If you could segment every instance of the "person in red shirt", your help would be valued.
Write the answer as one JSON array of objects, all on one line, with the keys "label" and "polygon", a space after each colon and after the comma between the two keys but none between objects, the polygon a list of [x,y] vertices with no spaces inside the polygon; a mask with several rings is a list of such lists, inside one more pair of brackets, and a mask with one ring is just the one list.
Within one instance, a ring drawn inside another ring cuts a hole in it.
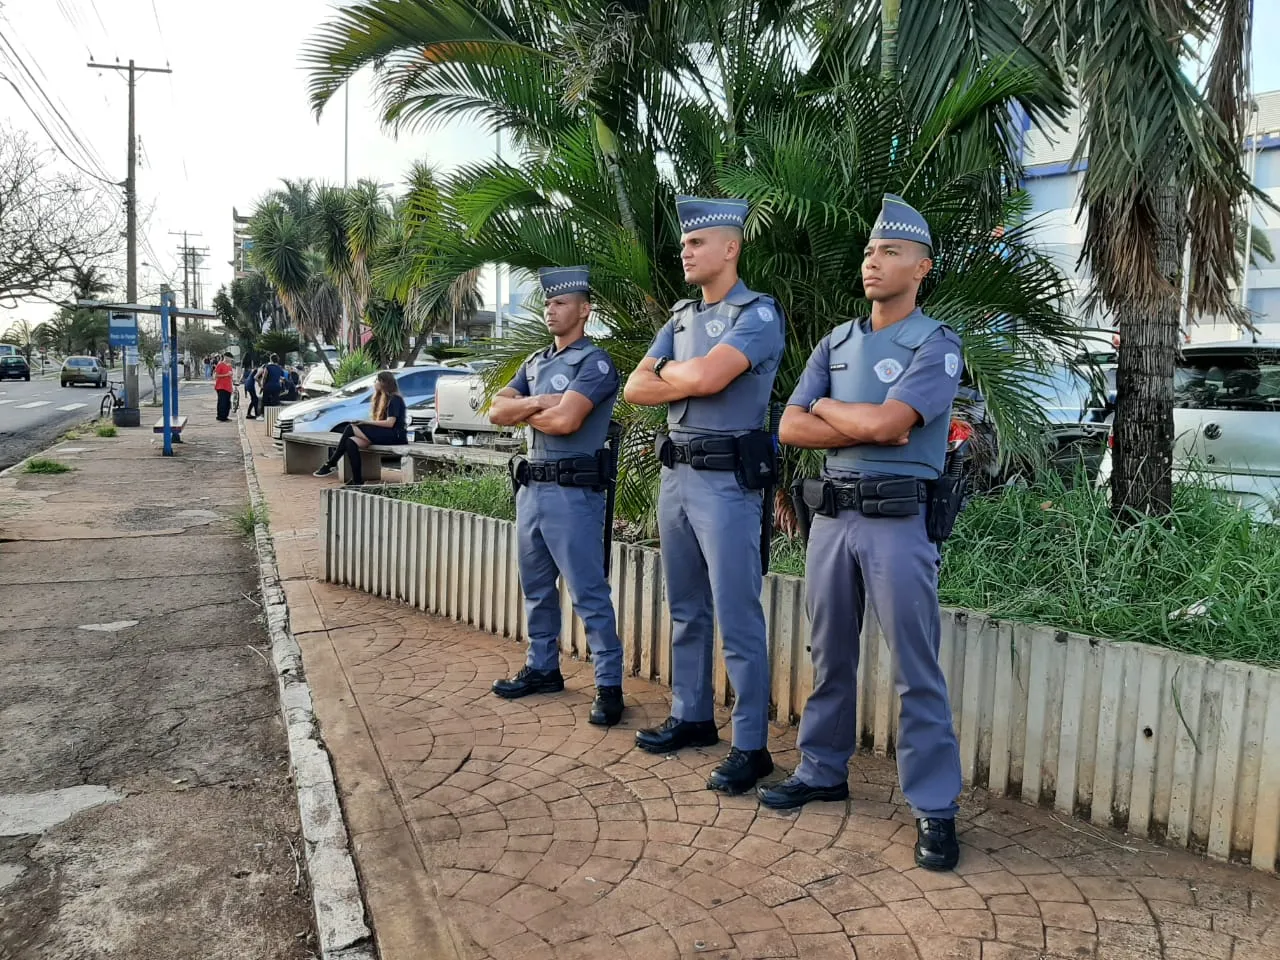
[{"label": "person in red shirt", "polygon": [[233,374],[232,357],[231,353],[225,353],[219,361],[214,371],[214,384],[217,397],[217,414],[216,419],[221,422],[228,422],[230,413],[233,385]]}]

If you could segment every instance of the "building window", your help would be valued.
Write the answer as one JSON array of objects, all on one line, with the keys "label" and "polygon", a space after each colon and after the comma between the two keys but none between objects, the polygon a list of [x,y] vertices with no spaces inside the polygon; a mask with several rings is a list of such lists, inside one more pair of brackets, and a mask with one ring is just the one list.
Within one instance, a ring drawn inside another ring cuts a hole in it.
[{"label": "building window", "polygon": [[1269,323],[1280,322],[1280,287],[1259,287],[1248,290],[1248,306],[1255,323]]},{"label": "building window", "polygon": [[1041,213],[1049,211],[1073,209],[1076,203],[1078,174],[1063,173],[1050,176],[1027,178],[1022,185],[1030,196],[1034,213]]}]

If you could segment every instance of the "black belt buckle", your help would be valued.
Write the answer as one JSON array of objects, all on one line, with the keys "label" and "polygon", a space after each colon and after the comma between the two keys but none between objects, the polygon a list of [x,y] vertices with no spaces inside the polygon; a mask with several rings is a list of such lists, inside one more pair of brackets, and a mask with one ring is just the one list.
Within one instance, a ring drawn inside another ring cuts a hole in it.
[{"label": "black belt buckle", "polygon": [[546,462],[531,462],[528,463],[530,475],[530,479],[536,482],[557,482],[558,478],[558,473],[557,464]]}]

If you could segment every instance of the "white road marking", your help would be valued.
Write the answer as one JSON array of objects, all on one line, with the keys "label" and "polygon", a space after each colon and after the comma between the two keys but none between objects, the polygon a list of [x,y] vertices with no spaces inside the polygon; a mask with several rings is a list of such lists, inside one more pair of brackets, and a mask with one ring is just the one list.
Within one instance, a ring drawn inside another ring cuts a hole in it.
[{"label": "white road marking", "polygon": [[16,403],[18,398],[11,398],[13,399],[0,400],[0,405],[7,404]]},{"label": "white road marking", "polygon": [[23,404],[19,404],[15,409],[29,409],[41,407],[46,405],[50,405],[52,401],[36,401]]},{"label": "white road marking", "polygon": [[86,406],[86,403],[73,403],[56,408],[60,411],[72,411]]}]

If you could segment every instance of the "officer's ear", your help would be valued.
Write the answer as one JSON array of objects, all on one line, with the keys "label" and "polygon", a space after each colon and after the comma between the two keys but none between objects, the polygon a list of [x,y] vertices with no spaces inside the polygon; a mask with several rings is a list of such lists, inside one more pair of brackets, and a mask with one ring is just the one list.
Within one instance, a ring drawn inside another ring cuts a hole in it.
[{"label": "officer's ear", "polygon": [[735,227],[723,227],[726,243],[726,259],[737,260],[740,256],[743,244],[744,235],[742,229]]},{"label": "officer's ear", "polygon": [[922,244],[916,244],[917,247],[921,254],[917,262],[915,270],[913,274],[913,278],[918,284],[932,271],[933,261],[930,248]]}]

